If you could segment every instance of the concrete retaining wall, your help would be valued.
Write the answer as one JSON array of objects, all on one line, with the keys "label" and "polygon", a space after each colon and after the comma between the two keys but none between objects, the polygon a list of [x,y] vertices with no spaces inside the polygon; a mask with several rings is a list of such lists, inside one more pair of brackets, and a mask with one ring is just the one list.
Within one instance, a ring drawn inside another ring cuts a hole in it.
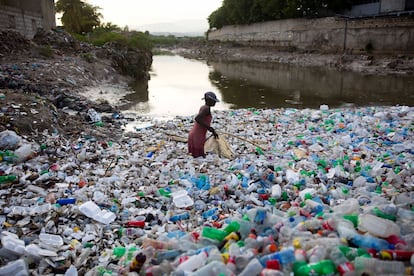
[{"label": "concrete retaining wall", "polygon": [[384,17],[364,19],[351,19],[331,17],[316,19],[292,19],[272,21],[241,26],[226,26],[218,30],[208,32],[208,40],[214,40],[226,42],[235,42],[248,45],[257,46],[271,46],[282,49],[294,49],[319,52],[331,53],[352,52],[363,52],[372,45],[374,51],[380,53],[393,53],[397,52],[406,53],[414,53],[414,16],[402,16],[400,17]]}]

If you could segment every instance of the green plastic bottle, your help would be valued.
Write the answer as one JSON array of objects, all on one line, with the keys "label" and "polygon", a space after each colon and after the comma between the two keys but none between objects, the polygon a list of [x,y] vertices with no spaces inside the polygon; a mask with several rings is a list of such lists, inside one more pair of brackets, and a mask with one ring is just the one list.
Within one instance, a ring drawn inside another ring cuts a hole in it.
[{"label": "green plastic bottle", "polygon": [[125,247],[115,247],[113,250],[113,255],[114,255],[118,258],[119,258],[125,255],[125,254],[127,250]]},{"label": "green plastic bottle", "polygon": [[335,275],[337,271],[336,267],[333,261],[331,260],[322,260],[322,261],[314,263],[308,263],[304,261],[299,261],[294,263],[293,267],[294,275],[297,276],[307,276],[311,275],[318,276],[322,276]]},{"label": "green plastic bottle", "polygon": [[347,215],[343,215],[343,218],[352,222],[354,227],[357,227],[358,225],[358,214],[345,214]]},{"label": "green plastic bottle", "polygon": [[0,176],[0,183],[4,183],[11,182],[15,181],[17,178],[17,176],[15,175],[2,175],[4,176]]},{"label": "green plastic bottle", "polygon": [[232,221],[222,230],[227,234],[229,234],[233,232],[237,232],[240,228],[240,224],[236,221]]},{"label": "green plastic bottle", "polygon": [[377,207],[376,206],[373,210],[373,212],[376,216],[386,219],[393,221],[396,221],[396,216],[391,214],[388,214],[384,212]]},{"label": "green plastic bottle", "polygon": [[224,231],[213,227],[205,226],[202,231],[202,237],[219,241],[222,241],[228,234]]},{"label": "green plastic bottle", "polygon": [[357,257],[364,257],[371,258],[371,256],[369,252],[364,249],[360,248],[356,248],[340,245],[342,246],[339,246],[340,251],[343,253],[348,260],[353,261]]}]

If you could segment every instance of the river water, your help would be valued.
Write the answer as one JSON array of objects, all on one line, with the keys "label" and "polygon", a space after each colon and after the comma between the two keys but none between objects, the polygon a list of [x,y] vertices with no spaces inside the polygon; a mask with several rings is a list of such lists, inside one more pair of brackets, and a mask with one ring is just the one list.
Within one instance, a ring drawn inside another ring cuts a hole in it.
[{"label": "river water", "polygon": [[343,72],[321,68],[313,68],[274,63],[268,64],[256,62],[210,62],[188,59],[178,56],[154,56],[148,86],[139,83],[131,86],[132,90],[122,100],[118,101],[119,109],[124,112],[144,116],[160,118],[171,118],[175,116],[182,116],[195,115],[203,103],[201,99],[205,91],[212,91],[216,93],[221,101],[213,108],[217,110],[225,110],[241,108],[318,108],[322,105],[327,105],[331,108],[350,106],[403,105],[414,106],[414,78],[403,76],[366,76],[351,72]]}]

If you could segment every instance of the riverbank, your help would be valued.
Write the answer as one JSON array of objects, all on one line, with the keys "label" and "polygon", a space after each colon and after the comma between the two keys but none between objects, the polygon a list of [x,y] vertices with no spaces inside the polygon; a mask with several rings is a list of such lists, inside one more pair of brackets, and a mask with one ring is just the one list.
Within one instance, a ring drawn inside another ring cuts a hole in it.
[{"label": "riverbank", "polygon": [[328,54],[310,53],[294,51],[290,52],[282,51],[269,47],[259,47],[237,46],[227,43],[212,43],[204,45],[191,45],[185,44],[181,47],[173,50],[173,52],[188,58],[202,59],[215,61],[219,60],[236,61],[248,61],[271,62],[289,64],[300,66],[329,68],[333,70],[343,70],[355,72],[368,75],[407,75],[409,76],[414,74],[414,57],[395,54],[396,55],[386,55],[364,54],[357,55],[347,54]]},{"label": "riverbank", "polygon": [[[16,271],[23,275],[110,275],[124,275],[134,269],[143,275],[184,275],[186,260],[200,260],[192,270],[204,269],[213,275],[237,275],[248,269],[245,275],[261,274],[271,253],[283,254],[279,267],[280,273],[290,274],[293,270],[322,261],[321,266],[331,268],[330,274],[338,273],[335,265],[338,248],[356,248],[369,252],[367,256],[379,263],[384,257],[380,250],[396,249],[408,252],[414,247],[413,216],[414,190],[413,107],[395,106],[331,109],[326,104],[317,109],[244,109],[224,111],[213,110],[213,127],[226,138],[233,152],[231,160],[211,151],[205,158],[192,158],[187,151],[186,137],[193,124],[193,117],[178,117],[168,121],[156,121],[126,133],[122,131],[123,117],[103,99],[92,102],[84,87],[105,83],[124,86],[128,79],[121,76],[107,59],[61,50],[48,58],[25,52],[12,61],[16,45],[2,59],[0,79],[1,86],[1,175],[0,218],[1,226],[0,275]],[[366,259],[347,259],[347,267],[357,270],[357,274],[380,274],[384,271],[362,265]],[[414,266],[405,252],[404,260],[394,260],[392,274],[400,274]],[[136,268],[132,260],[140,252],[143,267]]]}]

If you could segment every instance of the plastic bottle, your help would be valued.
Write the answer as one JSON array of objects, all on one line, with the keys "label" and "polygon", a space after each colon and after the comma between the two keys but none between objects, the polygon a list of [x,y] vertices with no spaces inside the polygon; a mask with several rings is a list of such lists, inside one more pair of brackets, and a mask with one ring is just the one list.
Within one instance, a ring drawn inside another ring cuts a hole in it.
[{"label": "plastic bottle", "polygon": [[279,270],[265,268],[265,270],[264,268],[260,274],[260,276],[284,276],[285,274],[285,273]]},{"label": "plastic bottle", "polygon": [[396,215],[394,214],[392,214],[385,212],[379,208],[378,207],[374,207],[372,211],[374,215],[378,216],[378,217],[394,221],[396,220]]},{"label": "plastic bottle", "polygon": [[260,275],[260,274],[264,268],[264,267],[259,259],[255,258],[254,258],[249,261],[249,262],[240,273],[239,276],[245,276]]},{"label": "plastic bottle", "polygon": [[63,199],[59,199],[55,202],[58,204],[62,206],[64,205],[75,204],[76,202],[76,198],[61,198]]},{"label": "plastic bottle", "polygon": [[254,249],[248,248],[244,248],[244,250],[239,255],[235,256],[235,260],[236,268],[239,269],[243,269],[251,260],[253,258],[256,256],[256,252],[258,252]]},{"label": "plastic bottle", "polygon": [[382,259],[391,260],[405,261],[409,261],[414,254],[414,251],[406,250],[380,250],[382,251],[378,252],[378,256]]},{"label": "plastic bottle", "polygon": [[317,245],[306,252],[307,257],[308,255],[308,260],[310,263],[314,263],[318,262],[322,260],[326,257],[327,253],[327,248],[323,246],[319,245]]},{"label": "plastic bottle", "polygon": [[198,254],[190,256],[189,258],[180,264],[178,266],[176,270],[179,271],[191,272],[200,268],[206,263],[208,255],[208,253],[203,251]]},{"label": "plastic bottle", "polygon": [[281,188],[282,187],[278,184],[276,184],[272,186],[271,192],[271,196],[276,199],[279,199],[280,198],[282,193]]},{"label": "plastic bottle", "polygon": [[231,274],[228,269],[224,263],[220,261],[215,260],[210,262],[206,265],[197,270],[190,275],[195,276],[202,276],[221,275],[231,275]]},{"label": "plastic bottle", "polygon": [[212,208],[202,213],[202,217],[205,219],[210,218],[216,215],[216,213],[218,210],[218,208],[216,207],[214,208]]},{"label": "plastic bottle", "polygon": [[362,231],[366,231],[375,236],[383,238],[386,238],[392,235],[400,236],[400,228],[397,224],[390,220],[378,217],[374,215],[368,214],[360,214],[359,219],[358,228]]},{"label": "plastic bottle", "polygon": [[357,257],[363,257],[370,258],[372,257],[369,252],[362,248],[356,248],[342,245],[337,248],[344,254],[344,255],[348,260],[353,261]]},{"label": "plastic bottle", "polygon": [[171,250],[161,250],[157,252],[156,257],[157,263],[161,263],[164,260],[172,260],[176,258],[177,257],[182,254],[182,252],[181,250],[173,249]]},{"label": "plastic bottle", "polygon": [[142,246],[143,248],[152,247],[157,250],[175,249],[179,248],[178,247],[176,243],[163,241],[151,239],[149,238],[145,238],[142,243]]},{"label": "plastic bottle", "polygon": [[263,267],[265,267],[268,260],[277,260],[282,266],[287,264],[292,263],[295,261],[295,257],[293,248],[288,248],[277,252],[266,255],[263,256],[259,258],[259,260]]},{"label": "plastic bottle", "polygon": [[337,271],[336,267],[334,262],[330,260],[323,260],[321,261],[316,263],[296,262],[294,263],[293,267],[294,275],[297,276],[301,276],[318,275],[322,276],[323,275],[334,275]]},{"label": "plastic bottle", "polygon": [[23,255],[25,249],[25,245],[24,241],[20,239],[17,235],[7,232],[6,233],[2,233],[1,242],[3,251],[5,251],[10,255],[16,255],[18,256]]},{"label": "plastic bottle", "polygon": [[125,224],[129,227],[131,227],[144,228],[145,226],[145,217],[144,219],[140,219],[129,221]]},{"label": "plastic bottle", "polygon": [[3,175],[1,176],[0,177],[0,183],[4,183],[11,182],[15,181],[17,178],[17,176],[15,175]]},{"label": "plastic bottle", "polygon": [[190,216],[189,212],[186,212],[182,213],[171,216],[169,220],[172,222],[175,222],[188,219],[190,218]]},{"label": "plastic bottle", "polygon": [[131,263],[130,262],[129,271],[131,272],[135,272],[139,273],[141,270],[146,260],[146,255],[141,252],[138,252],[134,257]]},{"label": "plastic bottle", "polygon": [[12,151],[6,150],[4,151],[0,151],[0,161],[5,161],[9,163],[13,163],[17,158],[17,157]]},{"label": "plastic bottle", "polygon": [[387,261],[371,258],[356,257],[354,262],[355,270],[358,275],[366,274],[371,275],[405,275],[406,270],[403,262],[397,261]]},{"label": "plastic bottle", "polygon": [[27,265],[23,259],[18,259],[18,260],[7,263],[5,266],[0,267],[0,275],[5,275],[24,276],[28,276],[30,275],[28,270]]},{"label": "plastic bottle", "polygon": [[358,247],[366,249],[373,249],[377,251],[383,250],[386,249],[390,249],[391,246],[386,240],[372,236],[368,235],[364,235],[356,234],[350,240],[352,243]]},{"label": "plastic bottle", "polygon": [[15,161],[19,163],[27,160],[32,157],[33,153],[32,145],[30,144],[24,144],[14,151],[15,157],[16,155]]},{"label": "plastic bottle", "polygon": [[73,265],[72,265],[68,268],[70,269],[67,269],[64,275],[65,276],[78,276],[78,272],[76,267]]},{"label": "plastic bottle", "polygon": [[62,246],[64,242],[63,241],[62,237],[59,235],[49,234],[45,233],[41,233],[40,235],[39,233],[39,238],[40,242],[50,246],[58,248],[58,247]]},{"label": "plastic bottle", "polygon": [[330,252],[329,255],[330,259],[334,262],[338,271],[341,276],[348,275],[352,273],[355,270],[353,264],[347,259],[343,253],[339,248],[340,247],[333,247]]},{"label": "plastic bottle", "polygon": [[219,241],[222,241],[227,235],[228,234],[224,231],[213,227],[205,226],[204,225],[202,232],[202,237]]},{"label": "plastic bottle", "polygon": [[225,227],[224,227],[223,231],[227,233],[227,234],[231,234],[230,233],[239,231],[240,227],[240,223],[234,220],[232,221]]},{"label": "plastic bottle", "polygon": [[353,198],[349,198],[340,204],[332,207],[333,212],[336,214],[347,214],[358,213],[359,209],[359,203],[357,199]]},{"label": "plastic bottle", "polygon": [[118,231],[119,236],[122,237],[126,236],[127,237],[135,238],[140,237],[144,235],[145,235],[145,231],[143,229],[139,228],[125,228],[121,227]]}]

